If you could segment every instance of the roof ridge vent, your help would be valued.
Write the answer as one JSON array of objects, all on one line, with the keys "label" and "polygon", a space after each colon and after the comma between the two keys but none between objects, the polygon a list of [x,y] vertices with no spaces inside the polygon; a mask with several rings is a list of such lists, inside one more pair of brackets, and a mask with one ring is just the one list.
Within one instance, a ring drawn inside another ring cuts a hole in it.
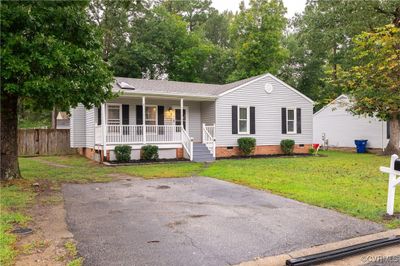
[{"label": "roof ridge vent", "polygon": [[131,85],[125,82],[121,81],[122,82],[117,82],[118,86],[123,89],[127,89],[134,90],[136,89]]}]

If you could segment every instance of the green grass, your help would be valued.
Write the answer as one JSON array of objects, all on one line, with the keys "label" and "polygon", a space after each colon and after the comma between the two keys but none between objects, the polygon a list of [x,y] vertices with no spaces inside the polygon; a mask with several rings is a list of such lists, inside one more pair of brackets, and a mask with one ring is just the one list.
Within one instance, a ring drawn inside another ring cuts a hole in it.
[{"label": "green grass", "polygon": [[[141,164],[129,166],[121,166],[111,167],[103,166],[98,163],[89,160],[81,156],[73,155],[69,156],[28,157],[23,157],[19,159],[22,176],[29,180],[43,179],[60,182],[78,182],[82,183],[89,182],[106,182],[112,180],[111,174],[126,174],[141,177],[148,178],[179,177],[190,176],[200,171],[204,167],[202,163],[179,162],[175,163]],[[64,166],[68,167],[58,167],[53,164]]]},{"label": "green grass", "polygon": [[10,231],[13,227],[13,225],[17,225],[24,226],[31,219],[23,213],[24,208],[32,201],[34,194],[29,188],[23,189],[21,185],[13,184],[10,183],[6,186],[1,185],[0,202],[0,209],[1,213],[0,218],[0,265],[12,265],[14,259],[17,254],[13,247],[13,246],[16,241],[15,235],[11,234]]},{"label": "green grass", "polygon": [[182,177],[196,175],[203,167],[203,163],[198,163],[180,162],[178,163],[170,163],[151,165],[126,166],[116,167],[116,172],[121,173],[128,174],[134,176],[142,177],[147,178],[175,177]]},{"label": "green grass", "polygon": [[[24,178],[30,180],[46,180],[60,182],[77,182],[81,183],[92,182],[106,182],[112,179],[109,175],[113,171],[108,167],[102,166],[83,157],[74,155],[69,156],[59,156],[37,157],[23,157],[19,159],[21,173]],[[58,167],[50,164],[64,165],[68,167]]]},{"label": "green grass", "polygon": [[[384,165],[389,165],[390,158],[371,154],[359,154],[331,151],[327,152],[320,152],[328,157],[269,158],[234,160],[221,160],[216,162],[202,172],[202,175],[213,177],[249,186],[255,188],[265,190],[310,204],[336,210],[357,217],[384,223],[389,227],[395,227],[400,225],[400,220],[386,221],[382,218],[386,209],[386,202],[388,178],[387,174],[380,173],[379,166]],[[395,209],[400,210],[400,199],[395,202]]]}]

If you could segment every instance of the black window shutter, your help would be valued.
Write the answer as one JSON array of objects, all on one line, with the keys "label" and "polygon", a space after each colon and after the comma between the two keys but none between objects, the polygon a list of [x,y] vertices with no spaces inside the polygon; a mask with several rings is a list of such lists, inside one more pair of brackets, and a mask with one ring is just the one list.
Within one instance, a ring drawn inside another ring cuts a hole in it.
[{"label": "black window shutter", "polygon": [[282,134],[287,134],[287,123],[286,108],[282,108],[281,111],[281,126]]},{"label": "black window shutter", "polygon": [[[129,125],[129,105],[122,104],[122,125]],[[129,127],[123,127],[123,134],[125,135],[129,135]]]},{"label": "black window shutter", "polygon": [[250,134],[255,134],[255,107],[250,107]]},{"label": "black window shutter", "polygon": [[237,118],[238,107],[236,106],[232,106],[232,134],[238,134],[238,116]]},{"label": "black window shutter", "polygon": [[386,122],[387,126],[386,125],[387,132],[387,139],[390,139],[390,121],[388,121]]},{"label": "black window shutter", "polygon": [[158,125],[164,125],[164,106],[158,106]]},{"label": "black window shutter", "polygon": [[97,110],[97,124],[100,125],[101,125],[102,118],[101,115],[101,107],[98,107]]},{"label": "black window shutter", "polygon": [[129,105],[123,104],[122,107],[122,125],[129,125]]},{"label": "black window shutter", "polygon": [[302,132],[302,128],[301,121],[302,123],[301,116],[301,108],[297,108],[296,113],[297,111],[296,116],[297,123],[296,121],[297,127],[297,134],[301,134]]},{"label": "black window shutter", "polygon": [[[158,125],[164,125],[164,106],[158,106]],[[159,136],[160,135],[164,135],[164,128],[162,127],[160,127],[158,131]]]},{"label": "black window shutter", "polygon": [[136,125],[143,125],[143,109],[142,105],[136,105]]}]

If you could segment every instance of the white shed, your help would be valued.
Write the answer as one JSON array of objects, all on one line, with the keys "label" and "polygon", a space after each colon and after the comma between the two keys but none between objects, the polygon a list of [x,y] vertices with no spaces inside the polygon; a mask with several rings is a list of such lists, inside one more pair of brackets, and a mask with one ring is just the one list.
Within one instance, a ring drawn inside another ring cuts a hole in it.
[{"label": "white shed", "polygon": [[313,143],[323,143],[323,134],[327,140],[328,138],[328,145],[335,147],[355,147],[354,140],[359,139],[368,139],[367,148],[378,148],[382,149],[386,147],[389,135],[388,134],[387,122],[374,118],[363,116],[354,115],[347,110],[350,104],[349,98],[345,95],[341,95],[329,104],[314,114],[313,119]]}]

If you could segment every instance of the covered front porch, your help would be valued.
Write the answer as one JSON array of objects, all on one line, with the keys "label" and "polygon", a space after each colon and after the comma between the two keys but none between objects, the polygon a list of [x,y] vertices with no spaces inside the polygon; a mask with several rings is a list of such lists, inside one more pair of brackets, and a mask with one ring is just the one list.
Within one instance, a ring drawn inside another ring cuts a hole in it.
[{"label": "covered front porch", "polygon": [[145,96],[124,96],[124,95],[104,104],[99,108],[95,108],[94,115],[94,123],[95,147],[99,150],[108,151],[113,150],[116,145],[131,145],[135,150],[146,144],[157,145],[161,149],[164,147],[181,147],[183,150],[183,156],[188,159],[193,160],[194,151],[193,144],[201,143],[205,145],[214,158],[215,156],[215,101],[209,99],[165,97]]}]

